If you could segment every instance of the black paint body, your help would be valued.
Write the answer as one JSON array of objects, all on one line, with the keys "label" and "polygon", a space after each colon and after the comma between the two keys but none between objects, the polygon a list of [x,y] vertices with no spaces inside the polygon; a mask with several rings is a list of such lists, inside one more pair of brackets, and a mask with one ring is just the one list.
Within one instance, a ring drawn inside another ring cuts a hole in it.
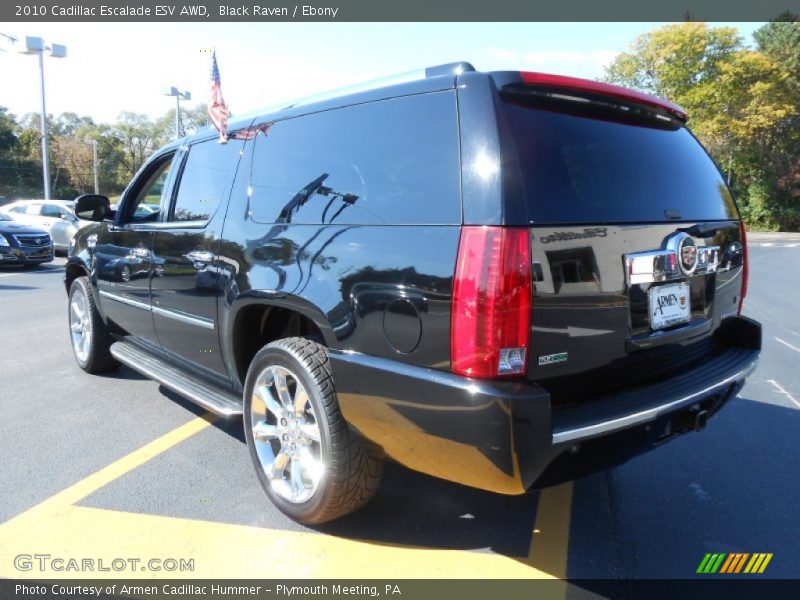
[{"label": "black paint body", "polygon": [[[687,376],[681,357],[692,356],[695,365],[725,356],[733,348],[750,348],[749,362],[757,357],[761,334],[739,323],[720,334],[722,319],[735,323],[742,277],[741,252],[716,273],[690,278],[693,330],[651,333],[646,308],[647,285],[627,285],[622,255],[660,248],[670,233],[697,225],[698,221],[647,223],[537,223],[523,201],[525,182],[516,174],[512,123],[501,115],[501,87],[519,82],[516,74],[467,73],[444,75],[283,110],[233,123],[222,170],[214,179],[216,206],[198,192],[178,219],[184,183],[196,167],[189,162],[198,143],[213,154],[217,134],[207,131],[159,150],[123,194],[115,219],[80,230],[69,258],[67,281],[88,273],[97,291],[97,305],[116,335],[137,343],[211,384],[240,393],[247,369],[246,322],[254,307],[280,307],[313,323],[330,352],[339,400],[347,421],[396,460],[412,468],[473,486],[505,493],[521,493],[544,474],[549,482],[560,478],[546,467],[568,450],[591,470],[624,459],[682,431],[667,417],[604,440],[626,440],[611,451],[579,452],[576,444],[553,444],[555,422],[575,418],[574,408],[602,402],[627,389]],[[531,344],[527,377],[500,381],[476,381],[450,373],[450,309],[460,232],[463,225],[529,226],[534,267]],[[125,210],[165,159],[171,166],[164,176],[157,218],[131,223]],[[702,241],[726,249],[741,239],[736,214]],[[536,357],[567,352],[568,361],[540,366]],[[712,407],[717,410],[735,391],[728,388]],[[338,156],[359,156],[359,166],[338,160]],[[497,168],[476,170],[486,156]],[[284,158],[304,168],[278,168]],[[307,153],[310,145],[324,150],[322,158]]]}]

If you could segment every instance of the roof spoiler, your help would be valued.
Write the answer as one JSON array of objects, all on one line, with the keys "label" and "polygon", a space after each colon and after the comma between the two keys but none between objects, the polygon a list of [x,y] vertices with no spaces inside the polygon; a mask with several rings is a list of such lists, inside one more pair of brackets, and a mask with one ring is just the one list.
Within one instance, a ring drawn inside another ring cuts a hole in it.
[{"label": "roof spoiler", "polygon": [[654,108],[667,113],[685,123],[688,117],[687,112],[681,107],[665,99],[638,91],[598,81],[566,76],[535,72],[507,72],[494,74],[496,80],[501,79],[498,83],[501,88],[503,84],[520,83],[528,86],[589,94]]}]

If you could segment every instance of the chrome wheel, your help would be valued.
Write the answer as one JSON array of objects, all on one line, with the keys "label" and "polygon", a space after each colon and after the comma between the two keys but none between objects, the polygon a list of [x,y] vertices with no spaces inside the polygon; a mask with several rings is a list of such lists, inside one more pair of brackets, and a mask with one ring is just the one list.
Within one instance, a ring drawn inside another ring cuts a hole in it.
[{"label": "chrome wheel", "polygon": [[293,503],[303,503],[310,499],[317,489],[325,471],[322,456],[320,427],[308,394],[298,376],[285,367],[270,365],[263,369],[256,379],[251,402],[250,418],[253,439],[260,464],[274,492],[282,498]]},{"label": "chrome wheel", "polygon": [[87,297],[82,289],[78,289],[73,294],[70,301],[70,330],[72,343],[74,352],[80,363],[85,363],[88,359],[91,349],[92,338],[91,319],[91,314]]}]

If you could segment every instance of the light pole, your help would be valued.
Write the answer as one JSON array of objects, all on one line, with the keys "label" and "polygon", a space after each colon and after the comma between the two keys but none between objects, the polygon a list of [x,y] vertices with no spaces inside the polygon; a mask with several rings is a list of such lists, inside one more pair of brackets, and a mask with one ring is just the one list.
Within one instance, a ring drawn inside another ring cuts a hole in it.
[{"label": "light pole", "polygon": [[98,168],[97,142],[97,140],[91,140],[92,145],[93,159],[93,173],[94,193],[99,194]]},{"label": "light pole", "polygon": [[50,200],[50,185],[48,155],[47,122],[47,117],[45,95],[45,88],[44,65],[43,58],[46,51],[54,58],[64,58],[67,54],[66,46],[57,44],[47,46],[42,38],[36,37],[26,37],[25,41],[26,45],[25,50],[21,51],[24,54],[37,54],[39,62],[41,98],[41,125],[42,147],[44,198]]},{"label": "light pole", "polygon": [[175,136],[177,140],[181,137],[180,130],[181,132],[180,122],[181,124],[180,115],[180,101],[182,97],[185,100],[191,100],[191,93],[188,91],[180,92],[176,86],[172,86],[164,88],[163,94],[167,96],[174,96],[176,99],[176,110],[175,125],[176,129]]}]

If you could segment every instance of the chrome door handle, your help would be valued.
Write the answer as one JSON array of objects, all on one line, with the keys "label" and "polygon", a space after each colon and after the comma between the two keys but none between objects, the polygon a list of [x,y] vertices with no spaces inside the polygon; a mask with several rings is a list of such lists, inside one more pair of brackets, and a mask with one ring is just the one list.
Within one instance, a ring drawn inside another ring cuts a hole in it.
[{"label": "chrome door handle", "polygon": [[215,256],[212,252],[206,251],[195,250],[190,252],[185,257],[197,266],[201,267],[210,262],[214,260]]}]

